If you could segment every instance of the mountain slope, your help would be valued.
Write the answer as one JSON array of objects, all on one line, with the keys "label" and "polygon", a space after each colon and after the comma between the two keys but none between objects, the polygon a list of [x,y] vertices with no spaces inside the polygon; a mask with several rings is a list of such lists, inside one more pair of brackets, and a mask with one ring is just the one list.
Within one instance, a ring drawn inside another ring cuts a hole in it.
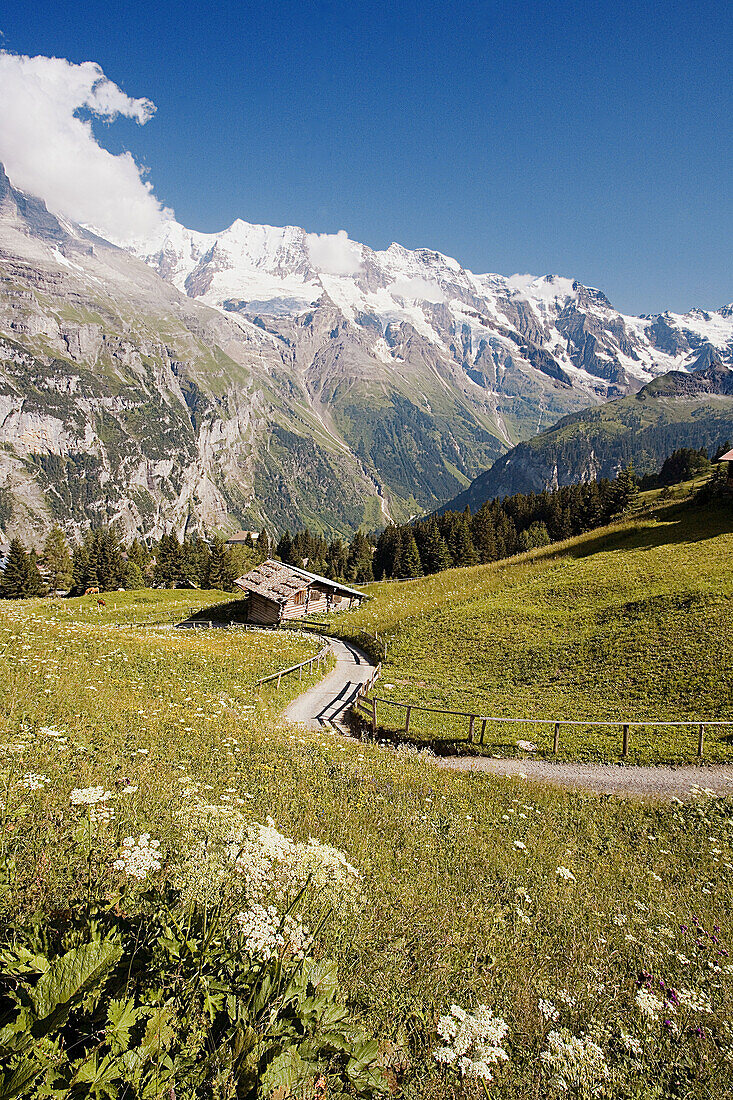
[{"label": "mountain slope", "polygon": [[117,521],[125,534],[157,535],[166,529],[211,529],[236,523],[268,522],[272,527],[302,515],[347,532],[360,523],[371,501],[379,501],[376,486],[344,444],[314,415],[305,393],[286,370],[277,340],[250,322],[236,321],[179,293],[134,257],[88,232],[50,215],[43,204],[13,189],[4,173],[0,173],[0,525],[5,536],[18,533],[31,538],[58,520],[72,533],[98,523]]},{"label": "mountain slope", "polygon": [[657,470],[665,456],[681,446],[714,449],[727,439],[733,439],[733,372],[715,355],[705,350],[692,365],[692,373],[671,372],[647,384],[637,393],[561,419],[554,427],[512,449],[464,490],[438,511],[477,509],[487,500],[522,492],[534,492],[600,477],[613,477],[631,461],[638,475]]},{"label": "mountain slope", "polygon": [[169,221],[157,237],[124,250],[50,213],[39,200],[17,191],[0,168],[0,537],[16,534],[36,538],[57,519],[74,535],[91,524],[116,521],[126,535],[255,526],[303,526],[346,534],[362,523],[375,527],[433,509],[462,490],[511,446],[565,415],[637,389],[672,366],[688,372],[707,354],[729,363],[733,355],[733,310],[646,319],[622,317],[599,292],[564,279],[475,275],[450,258],[426,249],[411,252],[395,244],[378,253],[339,234],[331,237],[238,222],[220,235],[203,235]]}]

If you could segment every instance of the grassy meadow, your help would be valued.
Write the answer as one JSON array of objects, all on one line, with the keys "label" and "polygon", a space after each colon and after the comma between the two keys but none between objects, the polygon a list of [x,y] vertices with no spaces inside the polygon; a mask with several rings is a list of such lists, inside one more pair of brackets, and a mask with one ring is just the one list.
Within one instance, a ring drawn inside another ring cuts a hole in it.
[{"label": "grassy meadow", "polygon": [[[491,565],[451,570],[407,583],[381,583],[370,588],[373,599],[338,620],[337,632],[363,642],[384,664],[375,692],[379,698],[499,717],[612,721],[614,727],[561,727],[560,759],[619,760],[622,746],[621,724],[626,721],[733,720],[733,520],[728,509],[659,504],[658,512]],[[553,725],[487,724],[484,747],[466,745],[468,719],[411,712],[410,736],[433,744],[441,751],[480,751],[496,755],[518,755],[517,740],[531,741],[542,756],[552,753]],[[631,729],[629,762],[679,762],[696,758],[697,728]],[[733,760],[733,729],[706,729],[705,760]],[[404,727],[405,710],[379,703],[378,721],[386,730]]]},{"label": "grassy meadow", "polygon": [[[96,888],[118,905],[113,864],[124,836],[148,833],[160,842],[160,879],[174,879],[185,853],[193,851],[192,824],[203,805],[223,818],[264,823],[269,816],[284,835],[306,844],[310,836],[341,851],[361,875],[359,893],[332,909],[312,949],[318,959],[334,958],[354,1017],[375,1036],[383,1091],[414,1100],[491,1097],[680,1097],[723,1100],[733,1088],[733,991],[730,955],[733,902],[733,825],[729,802],[700,793],[692,802],[658,805],[543,789],[525,781],[446,773],[414,750],[391,751],[281,724],[276,715],[300,686],[293,676],[258,697],[253,679],[316,652],[317,641],[291,633],[172,630],[158,625],[188,610],[190,594],[157,592],[111,595],[101,611],[92,600],[6,602],[0,605],[0,704],[4,793],[0,906],[4,936],[19,936],[24,920],[62,918],[93,872],[69,839],[86,819],[94,843]],[[447,636],[437,596],[480,589],[465,625],[500,596],[496,569],[432,577],[418,585],[387,586],[362,616],[390,607],[391,646],[408,624],[397,603],[415,592],[416,614],[410,637],[423,637],[420,662],[430,661],[426,623],[443,645]],[[552,598],[577,607],[590,578],[570,576],[560,555],[502,567],[511,593],[501,606],[528,609],[525,638],[536,637],[536,607],[550,620]],[[472,1013],[485,1004],[502,1024],[495,1047],[476,1047],[471,1065],[490,1069],[491,1082],[434,1057],[437,1049],[455,1049],[438,1035],[439,1022],[454,1004]],[[641,597],[642,561],[649,561],[653,595],[669,594],[670,574],[644,547],[654,526],[624,535],[630,556],[623,601]],[[355,1086],[341,1090],[325,1062],[318,1076],[260,1093],[281,1099],[362,1095]],[[106,817],[73,803],[73,790],[99,787],[109,792]],[[303,917],[315,928],[325,905],[320,892],[305,903]],[[92,1096],[82,1083],[58,1092],[25,1091],[15,1095]],[[710,600],[705,577],[698,574],[688,607]],[[188,1094],[178,1082],[177,1096],[236,1096],[223,1086]],[[721,552],[727,536],[707,528],[706,539]],[[567,558],[582,570],[591,560],[576,552]],[[598,597],[612,597],[595,573]],[[170,1097],[168,1084],[144,1095]]]}]

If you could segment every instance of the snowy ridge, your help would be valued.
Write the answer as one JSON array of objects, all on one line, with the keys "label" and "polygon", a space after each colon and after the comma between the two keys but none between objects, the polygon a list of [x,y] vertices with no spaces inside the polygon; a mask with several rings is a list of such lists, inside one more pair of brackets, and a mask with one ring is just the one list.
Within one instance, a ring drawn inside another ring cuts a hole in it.
[{"label": "snowy ridge", "polygon": [[733,365],[733,306],[709,312],[695,309],[686,314],[665,313],[652,317],[627,316],[616,310],[601,291],[560,276],[474,274],[452,258],[428,249],[408,250],[395,243],[381,253],[349,239],[345,233],[318,236],[293,225],[281,228],[238,221],[218,235],[194,232],[171,220],[154,239],[135,242],[129,249],[188,296],[242,317],[295,318],[328,299],[351,326],[373,334],[372,355],[382,364],[390,363],[395,326],[410,326],[444,359],[468,372],[470,381],[486,390],[498,386],[507,363],[531,374],[537,370],[601,398],[627,392],[669,370],[688,370],[707,344],[728,364]]}]

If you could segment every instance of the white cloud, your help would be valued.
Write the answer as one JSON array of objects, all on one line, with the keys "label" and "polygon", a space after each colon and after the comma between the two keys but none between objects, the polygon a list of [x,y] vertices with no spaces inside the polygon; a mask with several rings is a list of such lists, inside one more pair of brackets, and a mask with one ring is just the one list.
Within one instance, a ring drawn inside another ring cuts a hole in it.
[{"label": "white cloud", "polygon": [[318,271],[332,275],[354,275],[362,268],[361,245],[349,239],[345,230],[340,230],[335,234],[306,234],[307,246],[311,262]]},{"label": "white cloud", "polygon": [[437,282],[419,276],[398,278],[389,288],[392,293],[405,299],[435,303],[440,303],[446,300],[445,295]]},{"label": "white cloud", "polygon": [[110,121],[122,116],[143,125],[153,114],[156,106],[148,100],[131,98],[105,76],[100,66],[93,62],[75,64],[61,58],[28,57],[0,51],[0,158],[13,185],[42,198],[53,212],[93,227],[118,242],[152,234],[172,212],[163,209],[130,153],[113,155],[97,143],[89,116]]}]

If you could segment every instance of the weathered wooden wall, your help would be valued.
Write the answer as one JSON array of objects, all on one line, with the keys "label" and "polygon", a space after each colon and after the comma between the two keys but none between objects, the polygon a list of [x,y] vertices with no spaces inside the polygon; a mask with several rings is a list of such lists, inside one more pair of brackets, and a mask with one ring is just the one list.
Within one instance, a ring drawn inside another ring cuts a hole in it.
[{"label": "weathered wooden wall", "polygon": [[247,622],[256,623],[263,625],[275,625],[279,620],[279,606],[276,602],[268,600],[256,593],[250,593],[247,603]]}]

